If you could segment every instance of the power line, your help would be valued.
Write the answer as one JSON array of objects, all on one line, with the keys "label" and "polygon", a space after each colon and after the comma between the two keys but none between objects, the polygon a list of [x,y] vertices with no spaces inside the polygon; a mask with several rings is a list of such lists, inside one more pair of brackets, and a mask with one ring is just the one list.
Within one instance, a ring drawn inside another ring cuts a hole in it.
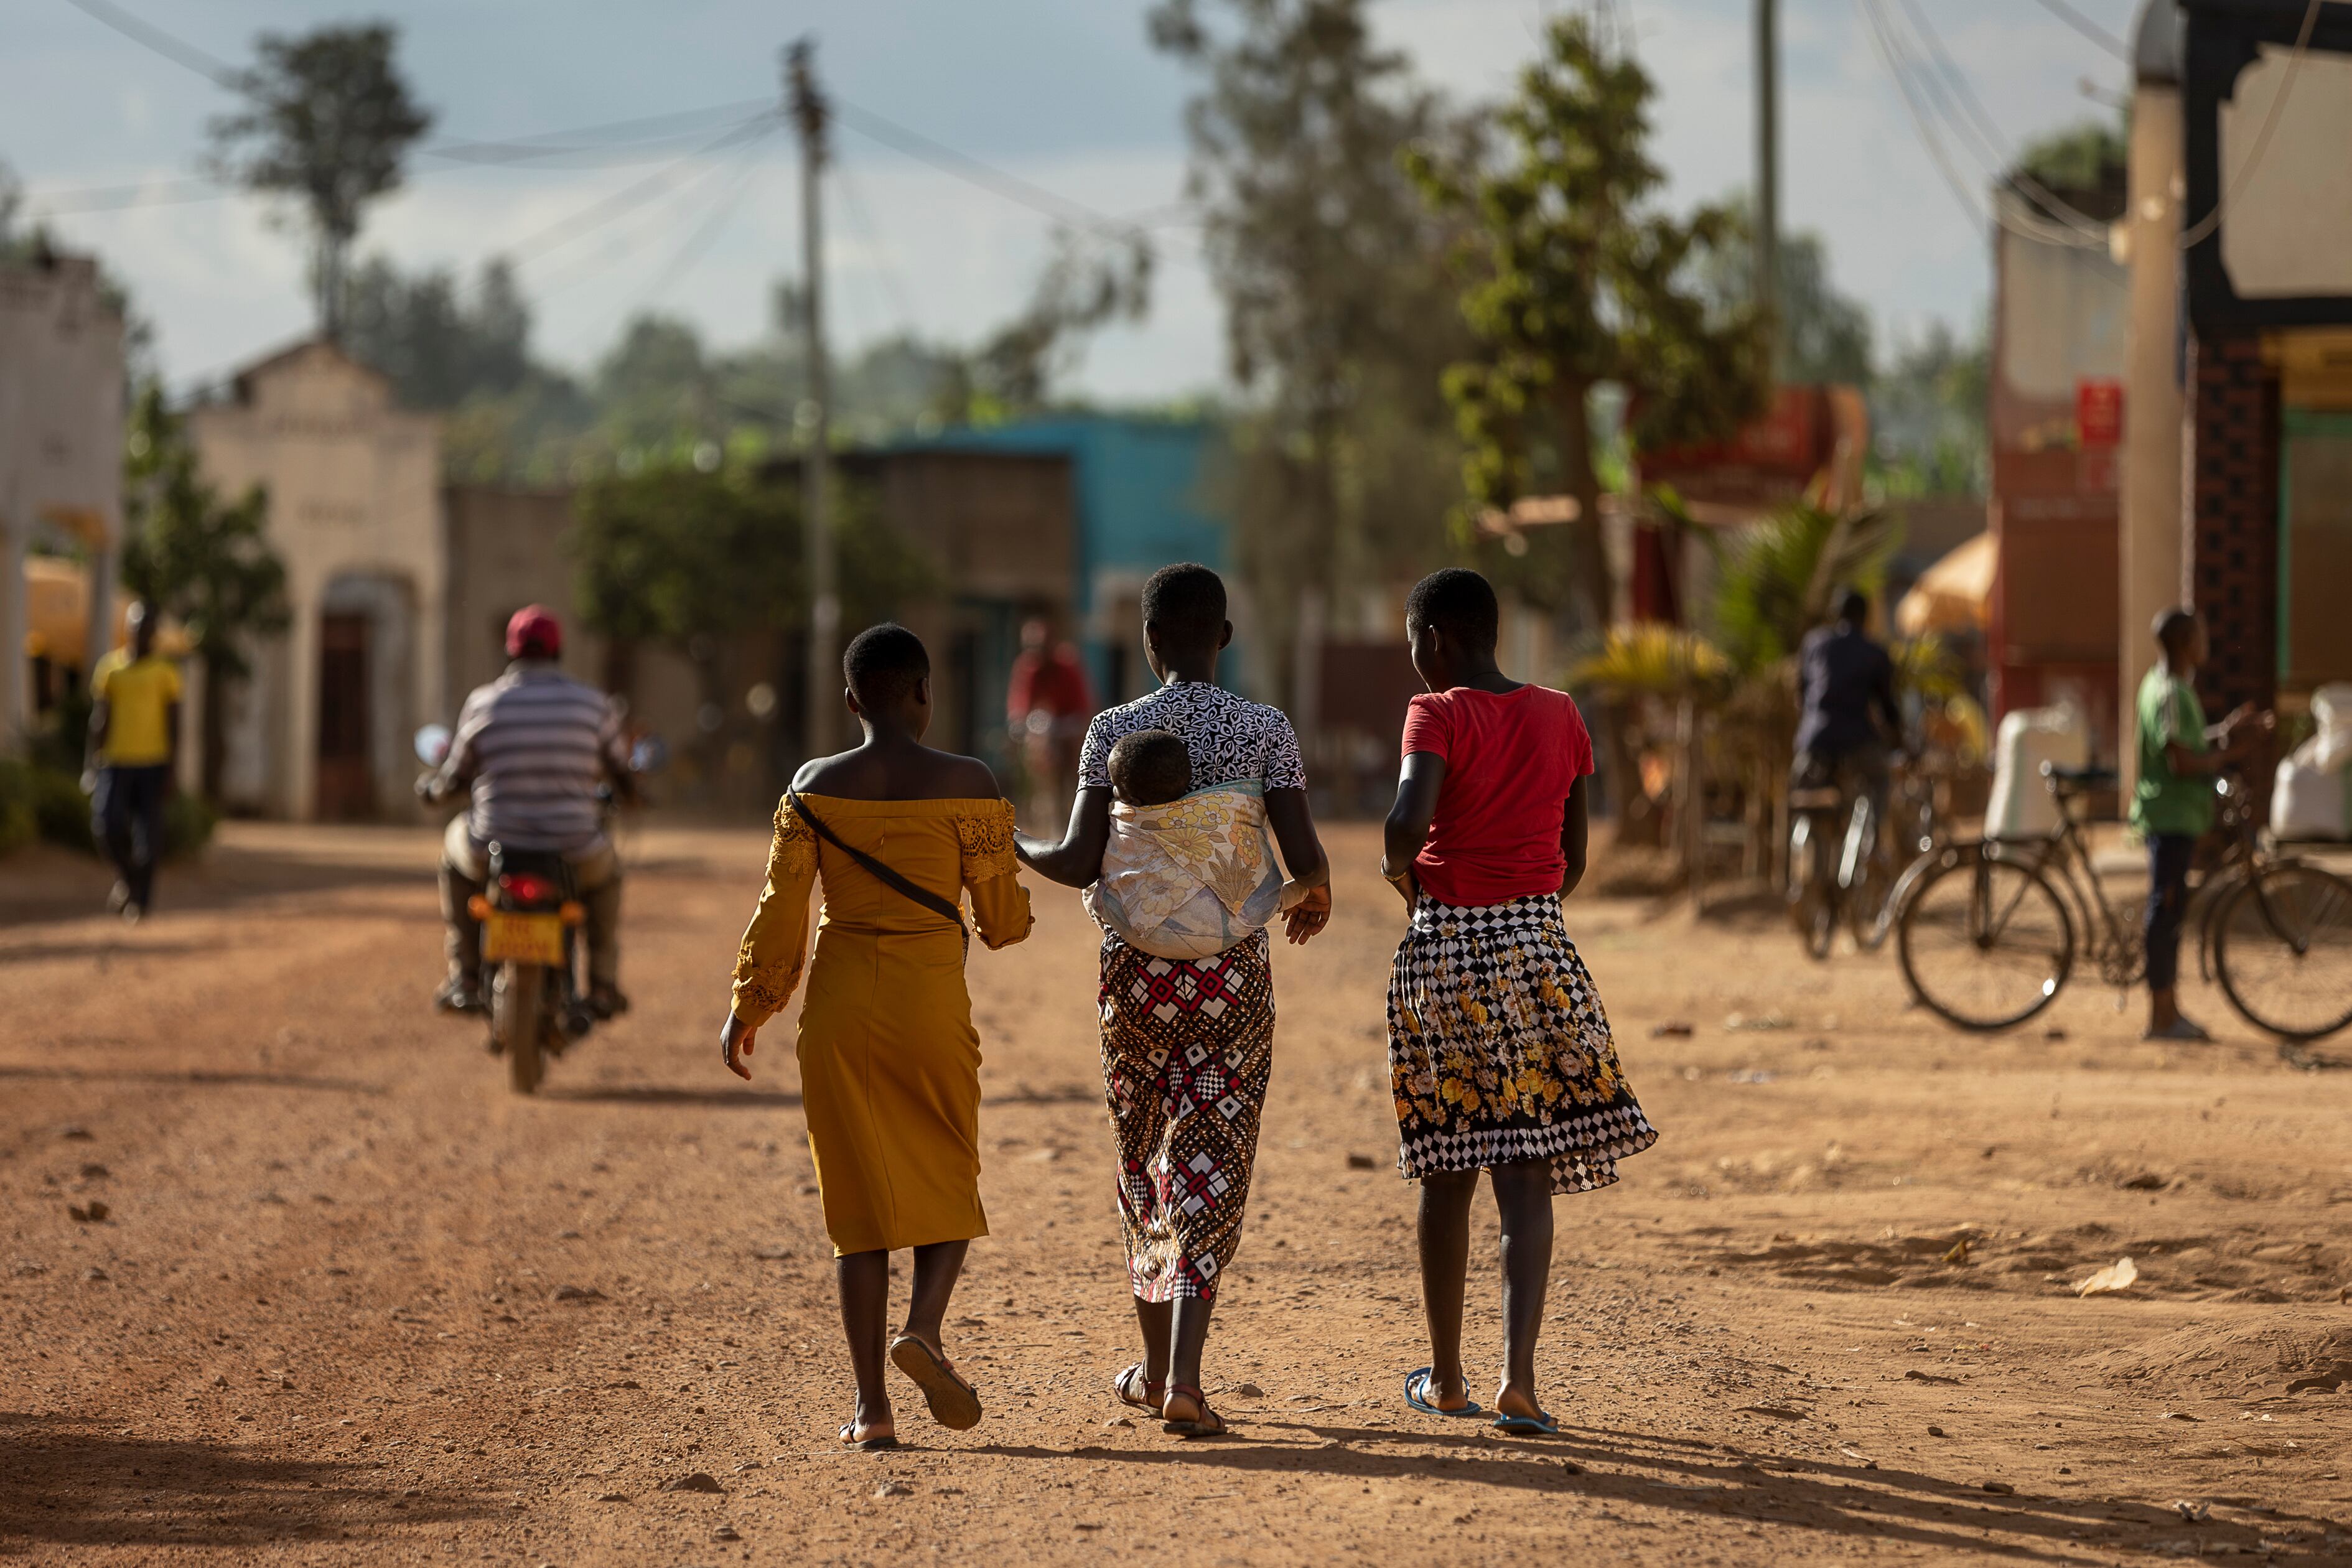
[{"label": "power line", "polygon": [[1138,234],[1137,226],[1116,219],[1089,206],[1066,197],[857,106],[835,98],[832,105],[839,120],[867,136],[960,179],[1048,216],[1123,241]]},{"label": "power line", "polygon": [[1951,88],[1948,97],[1930,75],[1927,84],[1942,102],[1959,104],[1958,116],[1947,108],[1946,121],[1958,125],[1963,117],[1973,126],[1989,158],[1989,170],[2016,185],[2060,223],[2102,246],[2106,245],[2106,226],[2074,208],[2020,167],[2012,165],[2008,141],[1934,29],[1916,0],[1899,0],[1919,39]]},{"label": "power line", "polygon": [[142,19],[109,0],[66,0],[70,5],[94,19],[155,53],[230,90],[239,89],[241,73],[238,68]]},{"label": "power line", "polygon": [[[696,266],[738,208],[737,200],[758,173],[757,139],[746,145],[732,174],[731,183],[724,184],[716,201],[705,211],[702,220],[622,314],[623,321],[640,312]],[[773,122],[762,131],[773,129]]]},{"label": "power line", "polygon": [[1990,220],[2021,235],[2049,243],[2081,248],[2093,248],[2095,243],[2085,236],[2017,214],[2003,211],[1997,202],[1989,212],[1981,206],[1936,131],[1910,76],[1902,68],[1895,53],[1890,26],[1879,0],[1857,0],[1883,63],[1894,79],[1910,112],[1916,132],[1957,199],[1973,221],[1980,225]]},{"label": "power line", "polygon": [[919,322],[903,282],[866,209],[850,164],[845,160],[837,163],[845,205],[855,231],[875,258],[873,270],[878,274],[894,308],[901,331],[911,336],[919,332]]},{"label": "power line", "polygon": [[517,265],[569,243],[636,207],[676,183],[677,171],[707,154],[755,142],[780,122],[780,115],[772,110],[731,127],[719,137],[646,176],[536,232],[504,251]]},{"label": "power line", "polygon": [[2064,0],[2037,0],[2042,6],[2086,38],[2126,64],[2133,63],[2133,54],[2124,41],[2084,15]]}]

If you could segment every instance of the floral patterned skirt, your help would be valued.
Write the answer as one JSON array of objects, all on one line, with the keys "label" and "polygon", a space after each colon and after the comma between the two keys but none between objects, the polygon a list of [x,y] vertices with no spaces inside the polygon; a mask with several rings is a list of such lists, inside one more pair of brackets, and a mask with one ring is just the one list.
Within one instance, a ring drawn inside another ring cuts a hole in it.
[{"label": "floral patterned skirt", "polygon": [[1616,1161],[1650,1147],[1658,1138],[1622,1078],[1605,1013],[1589,973],[1566,933],[1559,898],[1539,894],[1483,908],[1447,906],[1423,895],[1394,960],[1388,1003],[1392,1087],[1401,1131],[1400,1170],[1406,1178],[1538,1160],[1550,1162],[1555,1194],[1591,1191],[1617,1181]]}]

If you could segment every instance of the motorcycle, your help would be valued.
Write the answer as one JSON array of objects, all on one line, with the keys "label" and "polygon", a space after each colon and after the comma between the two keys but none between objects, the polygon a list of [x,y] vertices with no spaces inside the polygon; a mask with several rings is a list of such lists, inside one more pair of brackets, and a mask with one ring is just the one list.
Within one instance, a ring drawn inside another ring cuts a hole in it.
[{"label": "motorcycle", "polygon": [[[480,925],[484,970],[488,980],[490,1050],[507,1060],[509,1087],[516,1094],[531,1095],[544,1079],[547,1064],[591,1032],[597,1019],[583,980],[585,906],[576,894],[572,866],[560,851],[521,849],[492,842],[488,845],[485,890],[468,900],[468,911]],[[418,760],[436,771],[446,758],[452,736],[446,725],[428,724],[417,731],[414,744]],[[637,741],[628,762],[633,775],[655,771],[667,755],[658,737]],[[609,821],[616,799],[608,785],[598,792]]]}]

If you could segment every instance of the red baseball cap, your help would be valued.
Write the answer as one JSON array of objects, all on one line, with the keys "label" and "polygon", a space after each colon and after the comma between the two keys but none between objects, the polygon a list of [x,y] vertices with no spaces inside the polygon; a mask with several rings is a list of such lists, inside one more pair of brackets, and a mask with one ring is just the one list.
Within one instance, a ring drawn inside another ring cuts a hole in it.
[{"label": "red baseball cap", "polygon": [[516,611],[508,623],[505,644],[509,658],[554,658],[561,656],[562,627],[554,614],[544,606],[533,604]]}]

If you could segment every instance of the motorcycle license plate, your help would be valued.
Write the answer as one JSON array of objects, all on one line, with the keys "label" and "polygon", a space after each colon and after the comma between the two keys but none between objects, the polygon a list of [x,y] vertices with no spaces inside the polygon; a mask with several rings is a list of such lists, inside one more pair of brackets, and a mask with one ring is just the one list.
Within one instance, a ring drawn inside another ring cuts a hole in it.
[{"label": "motorcycle license plate", "polygon": [[560,968],[563,963],[562,923],[555,914],[535,914],[492,910],[488,916],[484,926],[483,956],[488,963],[523,962]]}]

